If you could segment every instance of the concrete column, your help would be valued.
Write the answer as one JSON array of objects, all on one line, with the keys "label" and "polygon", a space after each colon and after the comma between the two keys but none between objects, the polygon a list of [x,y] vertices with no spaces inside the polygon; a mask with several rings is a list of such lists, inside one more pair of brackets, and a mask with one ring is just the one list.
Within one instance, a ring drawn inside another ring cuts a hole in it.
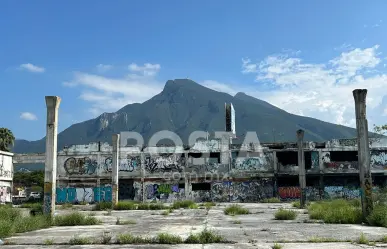
[{"label": "concrete column", "polygon": [[44,188],[44,205],[43,210],[44,214],[53,216],[55,212],[56,192],[56,185],[57,163],[57,138],[58,116],[58,111],[61,100],[61,98],[56,96],[45,96],[47,111],[46,141],[46,145],[45,174],[44,181],[45,179]]},{"label": "concrete column", "polygon": [[141,195],[141,201],[144,203],[146,201],[145,188],[146,187],[145,184],[145,154],[142,152],[140,152],[141,164]]},{"label": "concrete column", "polygon": [[278,159],[276,153],[276,151],[273,151],[273,168],[274,172],[273,183],[273,195],[274,197],[278,197]]},{"label": "concrete column", "polygon": [[366,101],[367,89],[357,89],[353,91],[355,103],[356,124],[357,132],[358,154],[359,171],[361,187],[362,189],[362,196],[361,194],[363,217],[364,219],[371,213],[373,208],[372,191],[372,180],[370,166],[370,154],[368,132],[368,123],[366,117]]},{"label": "concrete column", "polygon": [[298,130],[297,133],[298,154],[299,177],[299,182],[301,191],[301,195],[300,202],[301,208],[305,207],[306,198],[305,194],[306,186],[305,167],[304,147],[303,145],[304,131],[302,130]]},{"label": "concrete column", "polygon": [[118,186],[119,176],[118,171],[119,173],[119,155],[120,135],[115,133],[112,137],[113,150],[112,171],[112,202],[113,208],[118,202]]}]

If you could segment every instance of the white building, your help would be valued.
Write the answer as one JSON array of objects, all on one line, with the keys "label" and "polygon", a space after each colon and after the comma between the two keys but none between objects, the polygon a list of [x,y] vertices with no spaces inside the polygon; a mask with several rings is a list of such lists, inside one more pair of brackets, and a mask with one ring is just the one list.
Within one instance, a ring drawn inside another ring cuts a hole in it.
[{"label": "white building", "polygon": [[13,154],[8,152],[0,151],[0,204],[8,203],[12,202],[12,190],[13,170]]}]

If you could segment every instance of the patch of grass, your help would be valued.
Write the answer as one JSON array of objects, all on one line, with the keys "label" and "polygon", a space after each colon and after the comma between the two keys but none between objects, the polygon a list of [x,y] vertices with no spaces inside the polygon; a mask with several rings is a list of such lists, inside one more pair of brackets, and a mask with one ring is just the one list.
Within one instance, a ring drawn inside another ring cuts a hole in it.
[{"label": "patch of grass", "polygon": [[185,243],[192,244],[201,244],[220,243],[225,243],[227,242],[224,237],[216,233],[215,231],[206,229],[201,232],[197,234],[190,234],[188,238],[185,241]]},{"label": "patch of grass", "polygon": [[105,231],[100,239],[100,243],[103,244],[109,244],[111,241],[112,237],[110,233],[106,232]]},{"label": "patch of grass", "polygon": [[153,243],[151,242],[155,241],[150,238],[144,238],[140,236],[136,236],[129,233],[125,234],[121,234],[117,236],[117,243],[120,244],[144,244]]},{"label": "patch of grass", "polygon": [[157,235],[157,242],[160,244],[179,244],[183,243],[183,239],[179,236],[166,233],[162,233]]},{"label": "patch of grass", "polygon": [[276,243],[272,246],[272,249],[282,249],[283,247],[284,246]]},{"label": "patch of grass", "polygon": [[367,218],[367,223],[372,226],[376,226],[387,227],[387,205],[382,205],[378,204],[380,205],[376,205],[371,213]]},{"label": "patch of grass", "polygon": [[42,209],[43,206],[42,203],[24,203],[19,207],[23,208],[36,209]]},{"label": "patch of grass", "polygon": [[360,237],[357,239],[356,243],[360,244],[364,244],[368,245],[370,242],[366,236],[365,237],[364,233],[361,233]]},{"label": "patch of grass", "polygon": [[102,223],[98,219],[92,216],[87,216],[83,214],[78,212],[74,212],[74,213],[64,215],[56,216],[54,219],[54,225],[59,226],[75,226],[92,225],[96,225]]},{"label": "patch of grass", "polygon": [[102,211],[112,209],[112,202],[101,201],[103,202],[96,203],[96,204],[94,208],[95,211]]},{"label": "patch of grass", "polygon": [[195,203],[190,205],[189,205],[188,209],[198,209],[199,207],[199,205]]},{"label": "patch of grass", "polygon": [[384,243],[387,243],[387,235],[381,238],[383,239],[379,240]]},{"label": "patch of grass", "polygon": [[292,202],[292,207],[300,209],[301,205],[300,202],[295,201],[297,202]]},{"label": "patch of grass", "polygon": [[240,207],[242,206],[235,204],[233,204],[225,208],[224,213],[227,215],[243,215],[248,214],[250,213],[248,209],[246,208]]},{"label": "patch of grass", "polygon": [[360,224],[362,221],[362,212],[360,207],[354,205],[358,204],[349,201],[338,199],[337,200],[316,202],[312,204],[308,207],[309,219],[315,219],[322,220],[326,223],[345,224]]},{"label": "patch of grass", "polygon": [[131,201],[119,201],[114,207],[115,210],[136,210],[137,208],[137,204]]},{"label": "patch of grass", "polygon": [[161,215],[168,216],[170,214],[170,210],[166,210],[162,212]]},{"label": "patch of grass", "polygon": [[136,224],[138,223],[134,220],[131,220],[121,221],[120,218],[117,218],[116,225],[129,225]]},{"label": "patch of grass", "polygon": [[167,208],[164,204],[160,203],[140,203],[136,205],[136,208],[139,210],[160,210],[167,209]]},{"label": "patch of grass", "polygon": [[281,208],[274,214],[276,220],[292,220],[296,219],[296,218],[298,214],[296,211],[292,210],[288,210]]},{"label": "patch of grass", "polygon": [[208,210],[212,208],[214,206],[216,206],[216,203],[212,202],[205,202],[207,203],[203,203],[202,206],[203,206]]},{"label": "patch of grass", "polygon": [[44,245],[53,245],[54,244],[54,240],[52,239],[47,239],[45,240],[44,241]]},{"label": "patch of grass", "polygon": [[75,238],[71,238],[69,242],[70,245],[85,245],[92,244],[92,240],[90,238],[84,237],[73,237]]},{"label": "patch of grass", "polygon": [[233,220],[232,223],[235,224],[240,224],[243,223],[239,220]]},{"label": "patch of grass", "polygon": [[181,201],[177,201],[173,203],[172,208],[175,209],[185,208],[186,209],[188,208],[192,205],[197,204],[194,201],[190,200],[185,200]]},{"label": "patch of grass", "polygon": [[280,199],[278,198],[272,197],[274,198],[269,198],[261,200],[262,203],[281,203]]}]

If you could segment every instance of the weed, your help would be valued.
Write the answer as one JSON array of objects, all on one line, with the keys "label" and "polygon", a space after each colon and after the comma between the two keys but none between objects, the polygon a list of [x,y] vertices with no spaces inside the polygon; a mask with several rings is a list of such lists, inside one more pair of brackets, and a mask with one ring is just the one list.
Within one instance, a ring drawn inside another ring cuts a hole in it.
[{"label": "weed", "polygon": [[296,219],[297,215],[298,215],[296,211],[292,210],[286,210],[282,208],[280,208],[274,215],[276,220],[292,220]]},{"label": "weed", "polygon": [[282,249],[283,247],[284,246],[276,243],[272,246],[272,249]]},{"label": "weed", "polygon": [[260,202],[265,203],[280,203],[281,202],[279,198],[272,197],[274,198],[270,198],[264,199]]},{"label": "weed", "polygon": [[376,205],[371,213],[367,218],[367,221],[369,225],[376,226],[387,227],[387,205],[383,205],[379,204],[380,205]]},{"label": "weed", "polygon": [[114,207],[115,210],[133,210],[137,209],[137,204],[131,201],[119,201]]},{"label": "weed", "polygon": [[111,241],[112,237],[110,233],[108,232],[104,232],[101,239],[100,243],[103,244],[109,244]]},{"label": "weed", "polygon": [[207,202],[201,205],[203,206],[208,210],[212,208],[214,206],[216,206],[216,203],[212,202]]},{"label": "weed", "polygon": [[68,214],[66,215],[56,216],[54,220],[54,224],[57,226],[71,226],[90,225],[96,225],[101,223],[99,220],[92,216],[86,216],[78,212],[73,212],[75,213]]},{"label": "weed", "polygon": [[179,236],[166,233],[162,233],[157,235],[157,242],[160,244],[179,244],[183,243],[183,241],[181,237]]},{"label": "weed", "polygon": [[150,238],[143,238],[140,236],[136,236],[128,233],[126,234],[121,234],[117,236],[117,243],[120,244],[144,244],[151,243],[154,241]]},{"label": "weed", "polygon": [[198,209],[199,208],[198,204],[194,203],[188,206],[190,207],[187,208],[192,209]]},{"label": "weed", "polygon": [[70,238],[69,244],[72,245],[85,245],[92,244],[92,242],[90,238],[82,237],[75,237],[71,239]]},{"label": "weed", "polygon": [[97,203],[94,208],[94,210],[98,211],[102,211],[112,209],[112,202],[109,202],[103,201],[98,203]]},{"label": "weed", "polygon": [[239,220],[235,220],[231,222],[234,224],[239,224],[243,223]]},{"label": "weed", "polygon": [[352,202],[338,199],[338,200],[327,201],[317,202],[312,204],[308,207],[309,219],[317,219],[322,220],[326,223],[347,224],[360,224],[362,221],[362,215],[361,208],[354,205],[358,205],[354,202]]},{"label": "weed", "polygon": [[197,234],[191,234],[185,241],[185,243],[192,244],[201,244],[220,243],[225,243],[226,241],[223,236],[220,235],[211,230],[208,230],[206,229],[201,232]]},{"label": "weed", "polygon": [[300,209],[301,205],[300,202],[296,201],[297,202],[292,202],[292,207],[299,209]]},{"label": "weed", "polygon": [[333,238],[323,238],[317,237],[313,237],[309,239],[308,242],[313,243],[322,243],[335,242],[339,242],[341,241]]},{"label": "weed", "polygon": [[194,201],[190,200],[185,200],[181,201],[177,201],[173,203],[172,207],[173,209],[188,208],[192,205],[197,204]]},{"label": "weed", "polygon": [[387,235],[381,238],[383,239],[379,240],[384,243],[387,243]]},{"label": "weed", "polygon": [[367,245],[369,244],[369,240],[367,238],[364,233],[361,233],[361,234],[357,241],[356,242],[356,243],[361,244],[367,244]]},{"label": "weed", "polygon": [[249,210],[246,208],[240,207],[242,206],[235,204],[233,204],[225,208],[224,213],[227,215],[240,215],[249,214]]},{"label": "weed", "polygon": [[161,215],[168,216],[170,214],[170,210],[166,210],[162,212]]},{"label": "weed", "polygon": [[54,240],[52,239],[47,239],[45,240],[44,241],[44,245],[53,245],[54,244]]}]

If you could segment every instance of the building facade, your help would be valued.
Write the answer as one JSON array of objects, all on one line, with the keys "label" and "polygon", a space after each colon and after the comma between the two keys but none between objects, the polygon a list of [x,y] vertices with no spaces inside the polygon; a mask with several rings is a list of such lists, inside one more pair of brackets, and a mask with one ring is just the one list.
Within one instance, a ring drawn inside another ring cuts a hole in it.
[{"label": "building facade", "polygon": [[11,203],[12,201],[12,191],[13,171],[13,159],[12,161],[13,154],[8,152],[0,151],[0,204]]}]

